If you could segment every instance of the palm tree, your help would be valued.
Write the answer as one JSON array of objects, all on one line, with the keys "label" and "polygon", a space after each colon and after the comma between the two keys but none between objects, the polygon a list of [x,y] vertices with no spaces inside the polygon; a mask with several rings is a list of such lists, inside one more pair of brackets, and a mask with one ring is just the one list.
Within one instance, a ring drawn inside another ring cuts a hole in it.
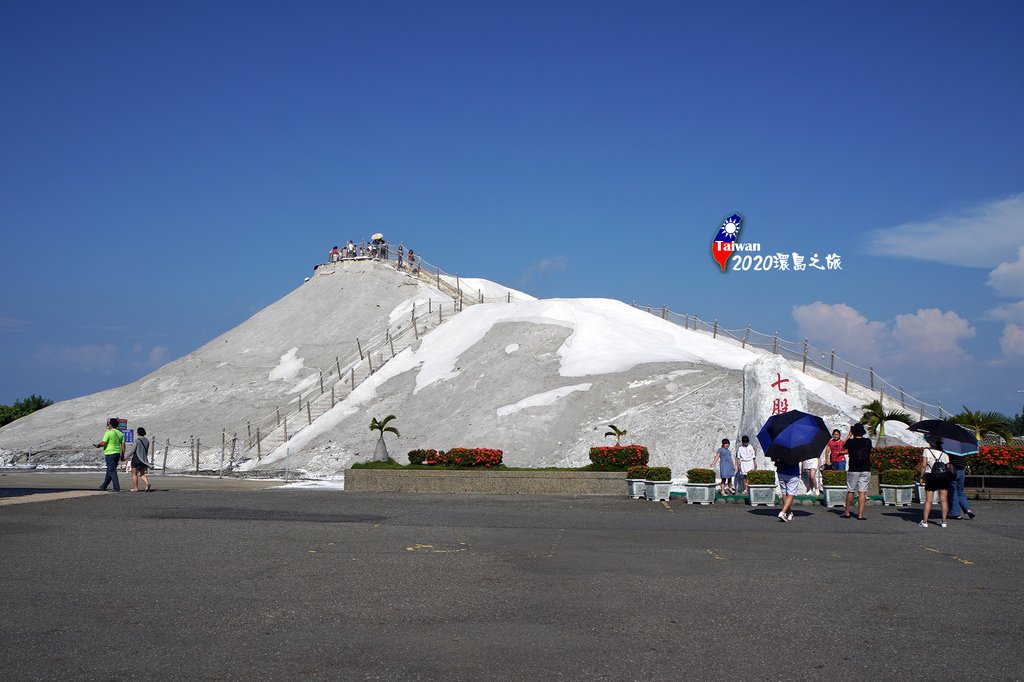
[{"label": "palm tree", "polygon": [[625,430],[620,429],[613,424],[609,424],[608,427],[611,430],[604,434],[605,437],[614,436],[616,439],[616,446],[620,446],[620,441],[621,437],[629,433]]},{"label": "palm tree", "polygon": [[979,442],[986,435],[990,434],[995,435],[1003,439],[1008,443],[1012,442],[1013,437],[1008,420],[1005,416],[997,412],[989,412],[973,411],[964,405],[962,413],[952,417],[949,421],[960,425],[972,431]]},{"label": "palm tree", "polygon": [[390,457],[384,439],[385,432],[393,433],[400,438],[400,433],[395,427],[387,426],[389,422],[395,419],[395,415],[389,415],[380,421],[373,417],[369,427],[371,431],[379,431],[379,438],[375,450],[373,461],[387,461]]},{"label": "palm tree", "polygon": [[902,411],[893,411],[887,412],[879,399],[862,406],[864,411],[860,421],[866,425],[869,434],[873,436],[877,433],[879,442],[875,446],[880,447],[884,445],[885,437],[885,423],[891,421],[897,421],[909,426],[915,421],[910,414]]}]

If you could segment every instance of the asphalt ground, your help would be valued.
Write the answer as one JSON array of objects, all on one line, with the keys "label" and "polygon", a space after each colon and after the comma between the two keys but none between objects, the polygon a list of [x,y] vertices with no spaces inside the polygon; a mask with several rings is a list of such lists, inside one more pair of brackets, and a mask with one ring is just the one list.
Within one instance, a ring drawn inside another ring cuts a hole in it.
[{"label": "asphalt ground", "polygon": [[868,507],[868,521],[845,520],[823,508],[798,508],[793,523],[778,522],[774,511],[735,505],[703,507],[612,498],[564,498],[408,495],[289,490],[162,490],[149,494],[110,494],[0,507],[0,641],[0,666],[4,679],[653,679],[920,679],[928,677],[1016,680],[1024,675],[1020,652],[1024,505],[1004,502],[978,502],[978,519],[922,529],[915,526],[921,510]]}]

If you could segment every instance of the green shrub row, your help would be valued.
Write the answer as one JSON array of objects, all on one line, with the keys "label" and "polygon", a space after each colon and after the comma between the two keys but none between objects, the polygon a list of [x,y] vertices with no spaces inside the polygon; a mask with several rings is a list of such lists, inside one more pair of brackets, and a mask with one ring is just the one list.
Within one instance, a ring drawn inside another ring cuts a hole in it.
[{"label": "green shrub row", "polygon": [[443,466],[478,467],[490,468],[501,465],[503,455],[502,450],[482,448],[466,448],[456,447],[446,451],[417,449],[409,452],[408,457],[411,464],[417,465],[421,464]]},{"label": "green shrub row", "polygon": [[714,469],[700,468],[692,468],[687,471],[687,482],[697,484],[712,484],[716,482],[716,475]]},{"label": "green shrub row", "polygon": [[889,485],[912,485],[917,479],[917,471],[909,469],[888,469],[880,472],[879,477],[880,484]]},{"label": "green shrub row", "polygon": [[747,473],[746,478],[746,483],[752,485],[761,485],[776,484],[776,476],[774,471],[765,469],[757,469]]}]

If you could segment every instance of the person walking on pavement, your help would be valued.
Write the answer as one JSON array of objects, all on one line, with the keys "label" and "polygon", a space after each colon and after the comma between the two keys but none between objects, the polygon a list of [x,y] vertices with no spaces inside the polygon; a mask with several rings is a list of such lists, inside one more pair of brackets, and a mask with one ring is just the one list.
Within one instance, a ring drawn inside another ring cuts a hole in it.
[{"label": "person walking on pavement", "polygon": [[949,513],[948,518],[961,521],[965,515],[972,520],[976,515],[971,509],[964,490],[964,481],[966,466],[966,457],[962,455],[948,455],[952,472],[948,490]]},{"label": "person walking on pavement", "polygon": [[783,498],[783,506],[778,516],[781,521],[788,522],[794,520],[794,515],[791,510],[795,497],[798,492],[801,479],[800,462],[792,464],[777,464],[777,473],[780,488]]},{"label": "person walking on pavement", "polygon": [[141,427],[137,431],[136,445],[131,458],[132,482],[131,492],[137,492],[140,478],[145,484],[145,492],[151,491],[152,487],[147,474],[151,465],[149,458],[150,443],[145,428]]},{"label": "person walking on pavement", "polygon": [[941,450],[941,444],[940,439],[926,438],[929,447],[923,449],[921,462],[918,467],[920,474],[920,481],[925,487],[925,497],[922,520],[917,524],[924,529],[928,527],[928,519],[932,506],[933,496],[938,493],[941,510],[940,528],[947,528],[946,520],[949,508],[948,495],[948,489],[951,475],[949,463],[949,456]]},{"label": "person walking on pavement", "polygon": [[110,418],[107,422],[107,428],[100,443],[94,445],[98,448],[103,448],[106,471],[100,490],[105,491],[112,482],[114,492],[120,492],[120,486],[117,471],[118,464],[124,456],[124,435],[118,430],[119,418]]}]

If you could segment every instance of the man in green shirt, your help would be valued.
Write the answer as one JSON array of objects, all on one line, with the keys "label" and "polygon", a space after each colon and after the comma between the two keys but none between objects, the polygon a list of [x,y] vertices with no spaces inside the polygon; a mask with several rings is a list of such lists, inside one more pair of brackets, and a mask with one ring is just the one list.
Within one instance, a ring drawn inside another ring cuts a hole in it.
[{"label": "man in green shirt", "polygon": [[120,492],[120,488],[117,469],[125,449],[123,434],[118,430],[119,418],[110,418],[107,423],[107,428],[100,443],[94,445],[98,448],[103,448],[105,459],[106,469],[105,478],[99,490],[107,490],[108,485],[113,482],[113,492]]}]

